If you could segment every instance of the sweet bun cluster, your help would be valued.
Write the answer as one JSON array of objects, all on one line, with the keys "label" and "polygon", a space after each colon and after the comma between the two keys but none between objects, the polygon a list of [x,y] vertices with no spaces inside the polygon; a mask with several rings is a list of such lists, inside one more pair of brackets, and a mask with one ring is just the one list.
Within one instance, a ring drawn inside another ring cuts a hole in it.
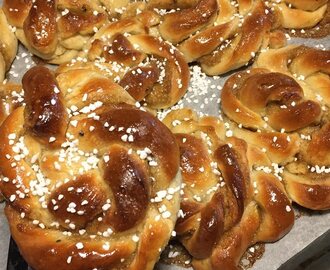
[{"label": "sweet bun cluster", "polygon": [[[327,17],[328,1],[285,0],[281,1],[173,0],[151,0],[147,1],[5,0],[0,15],[0,92],[0,200],[5,200],[5,212],[12,236],[25,260],[34,270],[96,270],[124,269],[137,270],[154,269],[170,240],[176,240],[189,253],[192,268],[196,270],[238,269],[246,250],[258,243],[278,241],[290,231],[295,221],[295,204],[310,210],[330,210],[330,125],[329,121],[330,87],[330,50],[299,45],[286,45],[287,35],[284,29],[317,29]],[[196,68],[201,70],[205,82],[226,73],[226,80],[219,94],[219,114],[207,116],[213,97],[201,106],[193,98],[194,109],[184,106],[186,92],[208,93],[208,84],[193,85]],[[31,54],[43,59],[42,63],[23,72],[20,85],[4,79],[17,53],[17,38]]]},{"label": "sweet bun cluster", "polygon": [[226,137],[226,126],[216,117],[207,117],[199,118],[192,110],[184,109],[171,112],[164,120],[174,133],[180,149],[180,161],[182,173],[183,187],[180,215],[176,225],[176,230],[179,239],[193,257],[192,266],[196,269],[237,269],[240,259],[247,248],[257,242],[277,241],[290,230],[294,222],[294,216],[290,200],[283,186],[276,176],[257,169],[263,166],[271,166],[271,162],[267,155],[255,146],[235,137]]}]

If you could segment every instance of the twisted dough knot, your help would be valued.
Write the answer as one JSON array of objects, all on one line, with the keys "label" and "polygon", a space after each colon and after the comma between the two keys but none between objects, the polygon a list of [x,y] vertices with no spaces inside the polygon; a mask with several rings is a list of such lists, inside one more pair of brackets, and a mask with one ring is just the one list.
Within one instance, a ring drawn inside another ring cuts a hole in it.
[{"label": "twisted dough knot", "polygon": [[281,1],[276,0],[272,0],[273,4],[280,16],[281,25],[285,28],[293,28],[297,29],[308,28],[316,26],[323,18],[327,9],[328,0],[279,0]]},{"label": "twisted dough knot", "polygon": [[[229,79],[225,85],[222,95],[222,105],[224,113],[232,120],[243,127],[259,129],[260,134],[242,129],[236,128],[233,135],[243,137],[251,143],[260,144],[268,154],[272,161],[286,166],[281,174],[290,197],[300,205],[313,209],[328,209],[330,205],[329,155],[330,151],[329,136],[330,127],[329,122],[329,86],[330,56],[329,51],[322,51],[300,46],[291,46],[278,50],[270,50],[261,54],[255,66],[269,69],[256,69],[235,75]],[[265,136],[272,137],[272,141],[258,141]],[[286,137],[288,142],[286,147],[283,143]],[[281,133],[271,133],[275,130],[281,130]],[[277,154],[275,146],[279,143]]]},{"label": "twisted dough knot", "polygon": [[[248,64],[261,49],[269,45],[278,47],[285,43],[283,34],[277,31],[273,31],[277,26],[276,17],[263,1],[258,0],[254,1],[241,1],[237,4],[232,1],[222,0],[201,0],[199,1],[192,1],[193,6],[168,13],[162,16],[162,21],[159,27],[159,33],[164,39],[177,44],[178,48],[184,55],[188,62],[192,62],[196,61],[200,63],[204,72],[210,75],[214,75],[221,74]],[[168,9],[173,7],[173,1],[169,1]],[[179,7],[186,7],[186,1],[183,1]],[[160,1],[150,1],[157,3]]]},{"label": "twisted dough knot", "polygon": [[180,148],[181,158],[181,167],[184,185],[179,219],[176,226],[176,230],[180,240],[193,257],[193,269],[236,269],[242,255],[249,246],[259,241],[275,241],[288,232],[293,224],[294,216],[291,210],[291,204],[280,182],[272,175],[253,170],[253,166],[270,165],[270,162],[265,155],[257,149],[249,146],[243,141],[236,138],[231,138],[225,141],[225,128],[222,122],[212,117],[198,118],[195,113],[188,109],[182,109],[168,114],[164,121],[167,126],[174,132]]},{"label": "twisted dough knot", "polygon": [[317,124],[320,120],[321,114],[321,107],[319,103],[305,98],[303,89],[293,78],[281,73],[271,72],[261,69],[252,69],[252,70],[241,72],[234,75],[226,82],[222,94],[222,108],[226,115],[237,123],[242,125],[247,128],[279,131],[283,129],[288,132],[295,131],[313,124]]},{"label": "twisted dough knot", "polygon": [[60,1],[50,0],[46,1],[40,0],[27,0],[23,1],[19,0],[5,0],[3,5],[4,11],[10,23],[17,28],[16,34],[19,40],[33,53],[51,63],[56,64],[66,62],[75,57],[87,41],[95,32],[99,28],[108,21],[108,16],[101,3],[103,1],[88,1],[58,0]]},{"label": "twisted dough knot", "polygon": [[166,108],[171,106],[178,102],[181,97],[185,94],[188,87],[190,74],[188,66],[180,52],[174,47],[160,39],[147,34],[146,28],[141,18],[127,18],[102,27],[87,45],[85,50],[88,54],[81,54],[81,59],[87,58],[88,63],[86,65],[85,60],[79,62],[73,61],[69,64],[59,68],[58,73],[77,68],[97,70],[103,74],[111,78],[125,89],[135,100],[152,108]]},{"label": "twisted dough knot", "polygon": [[1,33],[0,38],[0,82],[4,81],[6,71],[8,71],[12,63],[16,56],[18,43],[16,38],[9,25],[5,15],[2,9],[0,9],[0,29]]},{"label": "twisted dough knot", "polygon": [[288,167],[289,172],[285,174],[291,181],[287,183],[287,188],[294,200],[304,206],[314,209],[326,209],[330,207],[330,183],[328,178],[330,161],[329,156],[330,151],[329,140],[329,111],[330,98],[329,94],[330,80],[330,50],[319,50],[302,46],[293,45],[277,50],[270,50],[260,55],[260,57],[255,66],[262,67],[267,67],[273,71],[279,71],[295,77],[299,80],[299,84],[303,87],[305,95],[318,104],[321,109],[318,125],[306,127],[300,131],[301,145],[297,162]]},{"label": "twisted dough knot", "polygon": [[96,268],[109,269],[152,269],[161,251],[167,243],[173,230],[179,208],[179,192],[181,181],[179,170],[179,150],[173,135],[162,123],[150,114],[131,105],[133,99],[118,85],[97,73],[84,70],[71,71],[71,79],[67,74],[56,77],[45,67],[36,67],[27,72],[22,80],[26,105],[15,110],[5,121],[1,127],[0,162],[4,177],[0,183],[0,190],[8,201],[6,212],[12,234],[28,264],[35,269],[92,269]]}]

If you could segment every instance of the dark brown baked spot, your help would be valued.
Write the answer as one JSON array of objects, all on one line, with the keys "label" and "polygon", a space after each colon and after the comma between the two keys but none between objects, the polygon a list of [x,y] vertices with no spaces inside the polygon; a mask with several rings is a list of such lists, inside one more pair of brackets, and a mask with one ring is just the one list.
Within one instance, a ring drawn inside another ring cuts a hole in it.
[{"label": "dark brown baked spot", "polygon": [[125,148],[118,146],[112,146],[109,151],[110,160],[105,165],[105,170],[104,178],[113,192],[114,199],[115,201],[113,210],[107,217],[107,222],[112,225],[116,231],[125,231],[132,228],[141,220],[145,217],[146,212],[149,202],[149,183],[146,169],[142,161],[140,161],[128,154],[127,150]]}]

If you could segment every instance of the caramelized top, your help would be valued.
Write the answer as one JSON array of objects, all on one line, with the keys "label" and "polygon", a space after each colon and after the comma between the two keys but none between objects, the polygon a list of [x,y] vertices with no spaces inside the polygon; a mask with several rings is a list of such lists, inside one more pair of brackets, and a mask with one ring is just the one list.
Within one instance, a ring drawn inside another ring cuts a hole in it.
[{"label": "caramelized top", "polygon": [[109,152],[110,160],[105,165],[105,174],[104,176],[105,180],[109,185],[113,193],[115,203],[114,208],[111,213],[107,218],[108,221],[116,231],[124,231],[130,229],[136,225],[141,219],[145,217],[146,212],[149,202],[149,182],[146,169],[144,166],[142,161],[129,155],[125,148],[118,146],[111,147]]},{"label": "caramelized top", "polygon": [[302,46],[297,50],[297,54],[294,58],[290,66],[292,73],[296,73],[302,75],[306,77],[313,74],[317,72],[322,72],[330,74],[330,50],[319,50]]},{"label": "caramelized top", "polygon": [[208,257],[211,253],[213,249],[224,229],[224,215],[223,194],[216,192],[212,197],[208,203],[198,203],[192,200],[190,192],[202,197],[204,192],[213,184],[212,180],[213,176],[210,167],[211,159],[202,139],[189,134],[177,133],[176,135],[177,141],[180,147],[181,163],[181,167],[184,182],[187,187],[185,190],[185,197],[180,205],[184,215],[178,220],[176,228],[179,233],[185,235],[189,226],[190,220],[195,218],[200,215],[199,226],[190,240],[186,245],[191,255],[200,259]]},{"label": "caramelized top", "polygon": [[63,96],[59,90],[54,76],[49,69],[41,66],[37,66],[29,70],[24,76],[22,80],[26,105],[25,115],[26,119],[26,125],[35,137],[43,143],[46,144],[52,143],[53,146],[58,146],[64,141],[67,124],[67,116],[66,109],[64,105]]},{"label": "caramelized top", "polygon": [[56,7],[56,1],[52,0],[47,1],[41,0],[36,0],[33,5],[24,23],[24,31],[27,39],[33,48],[41,52],[46,55],[52,55],[55,51],[57,44],[57,33],[56,18],[57,14]]},{"label": "caramelized top", "polygon": [[239,56],[248,52],[254,52],[258,51],[261,46],[260,40],[264,39],[264,35],[267,35],[270,30],[271,30],[274,19],[274,16],[269,8],[268,9],[263,1],[255,1],[255,4],[250,12],[251,15],[246,17],[242,26],[242,30],[240,39],[238,44],[235,50],[235,56]]},{"label": "caramelized top", "polygon": [[256,74],[250,77],[244,82],[239,91],[240,100],[245,106],[254,111],[260,113],[269,105],[279,103],[283,108],[273,107],[269,108],[267,112],[269,119],[269,124],[278,131],[282,128],[288,131],[296,130],[307,126],[316,121],[321,113],[321,108],[317,103],[308,100],[306,101],[303,100],[303,91],[299,84],[295,80],[288,76],[280,73],[268,73],[264,74]]},{"label": "caramelized top", "polygon": [[[75,180],[62,185],[54,191],[49,199],[48,206],[49,211],[54,215],[58,221],[60,221],[62,226],[67,227],[66,220],[70,220],[72,222],[79,228],[85,228],[87,224],[102,212],[102,207],[106,202],[106,195],[102,189],[94,179],[92,175],[81,175]],[[70,212],[68,210],[72,204],[75,205],[74,210]]]},{"label": "caramelized top", "polygon": [[[207,175],[211,169],[210,167],[211,159],[206,147],[201,139],[189,134],[177,133],[175,135],[180,148],[180,153],[181,157],[180,160],[181,168],[183,175],[185,183],[189,185],[193,185],[196,189],[200,190],[204,190],[209,188],[208,183],[204,180],[209,177]],[[198,170],[203,166],[203,171]]]},{"label": "caramelized top", "polygon": [[200,0],[196,6],[178,11],[173,13],[166,14],[163,19],[164,20],[159,29],[162,36],[167,40],[173,43],[178,43],[205,26],[213,23],[216,17],[218,10],[218,4],[216,0]]},{"label": "caramelized top", "polygon": [[141,52],[135,49],[134,48],[133,46],[126,37],[122,34],[116,34],[113,38],[113,39],[112,43],[108,46],[104,46],[102,55],[100,56],[104,57],[107,62],[115,62],[120,64],[124,64],[126,66],[134,66],[140,63],[146,56]]},{"label": "caramelized top", "polygon": [[3,9],[10,23],[11,24],[17,27],[22,27],[32,5],[32,0],[4,0],[3,3]]},{"label": "caramelized top", "polygon": [[210,75],[215,75],[227,72],[234,69],[241,67],[247,64],[262,47],[268,41],[271,29],[273,24],[274,16],[269,8],[265,5],[264,1],[249,1],[249,11],[244,18],[244,22],[236,29],[237,33],[233,38],[229,40],[228,44],[225,43],[212,53],[201,58],[200,61],[205,72]]},{"label": "caramelized top", "polygon": [[98,1],[54,0],[14,0],[14,1],[4,1],[4,11],[7,16],[10,23],[17,27],[17,36],[22,42],[31,52],[48,61],[56,64],[68,62],[77,55],[78,51],[82,49],[87,38],[95,33],[95,29],[98,29],[108,21],[108,16],[104,8],[105,3]]},{"label": "caramelized top", "polygon": [[121,80],[119,84],[137,101],[141,101],[151,92],[153,87],[157,82],[160,76],[160,72],[155,63],[151,65],[143,67],[136,67],[127,72]]},{"label": "caramelized top", "polygon": [[148,3],[148,7],[152,8],[165,9],[187,8],[197,5],[196,4],[201,0],[149,0]]},{"label": "caramelized top", "polygon": [[175,104],[185,93],[188,87],[189,81],[189,68],[182,54],[172,45],[162,40],[151,35],[143,34],[136,34],[144,31],[143,27],[138,19],[134,18],[128,18],[108,25],[96,34],[95,38],[91,43],[87,54],[89,59],[96,62],[96,66],[104,67],[108,70],[109,63],[111,68],[111,74],[115,79],[120,81],[120,85],[126,89],[137,101],[144,101],[150,108],[167,108]]},{"label": "caramelized top", "polygon": [[218,162],[221,169],[223,175],[232,192],[233,193],[237,203],[239,216],[237,217],[239,220],[243,213],[245,206],[245,201],[247,197],[246,190],[246,176],[244,175],[237,156],[235,152],[226,144],[220,147],[216,150],[214,154]]},{"label": "caramelized top", "polygon": [[250,77],[245,80],[239,90],[238,94],[242,103],[248,107],[252,110],[257,112],[261,112],[268,104],[274,102],[278,102],[285,105],[289,104],[293,101],[297,101],[301,99],[303,95],[303,91],[297,82],[290,77],[286,75],[279,73],[260,73]]},{"label": "caramelized top", "polygon": [[[80,120],[77,127],[78,128],[71,132],[77,133],[77,138],[80,134],[84,135],[80,139],[80,147],[90,149],[105,147],[111,143],[122,143],[123,141],[122,137],[126,134],[127,129],[131,129],[132,140],[129,144],[140,149],[149,148],[154,156],[160,160],[159,164],[164,170],[169,180],[174,178],[178,171],[179,159],[179,150],[172,134],[161,122],[150,114],[142,111],[134,107],[123,104],[113,106],[109,105],[106,111],[99,113],[100,120],[86,119]],[[95,128],[93,132],[89,132],[89,128],[91,125]],[[108,126],[106,123],[116,128],[110,131]]]},{"label": "caramelized top", "polygon": [[293,78],[281,73],[273,73],[265,70],[255,69],[248,73],[242,72],[231,77],[225,84],[222,94],[222,98],[223,110],[229,117],[245,126],[256,127],[264,129],[265,127],[261,116],[266,116],[267,123],[275,130],[285,129],[287,131],[294,131],[308,126],[319,121],[321,114],[321,108],[319,104],[314,101],[305,99],[303,91],[301,87]]},{"label": "caramelized top", "polygon": [[257,201],[261,204],[264,209],[265,214],[262,221],[258,232],[256,237],[258,241],[275,241],[279,239],[285,235],[292,227],[294,223],[294,217],[295,219],[294,211],[287,211],[287,206],[291,207],[290,201],[281,183],[273,175],[265,174],[261,172],[256,172],[253,176],[256,182],[258,183],[257,186],[258,191],[255,196]]},{"label": "caramelized top", "polygon": [[70,11],[58,20],[58,28],[60,33],[63,38],[67,38],[75,34],[80,33],[85,34],[89,33],[93,33],[95,27],[99,27],[106,22],[107,16],[103,13],[98,13],[95,16],[92,11],[82,7],[79,11]]},{"label": "caramelized top", "polygon": [[185,56],[185,57],[189,63],[205,55],[212,53],[222,42],[236,33],[237,31],[238,19],[231,20],[233,21],[210,27],[193,36],[185,41],[179,45],[179,49]]},{"label": "caramelized top", "polygon": [[223,201],[222,195],[220,192],[216,192],[213,196],[211,200],[201,209],[200,216],[200,224],[198,230],[194,236],[193,242],[190,244],[189,251],[192,256],[197,259],[201,259],[206,258],[212,254],[213,249],[222,235],[224,231],[224,221],[225,217]]}]

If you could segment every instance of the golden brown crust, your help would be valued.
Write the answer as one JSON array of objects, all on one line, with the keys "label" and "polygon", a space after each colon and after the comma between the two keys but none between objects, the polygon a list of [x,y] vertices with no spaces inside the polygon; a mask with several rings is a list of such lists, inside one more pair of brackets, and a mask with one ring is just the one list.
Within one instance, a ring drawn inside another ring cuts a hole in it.
[{"label": "golden brown crust", "polygon": [[[54,269],[58,268],[59,264],[59,258],[72,258],[70,263],[62,266],[63,269],[90,269],[96,267],[102,267],[104,268],[115,267],[120,270],[120,260],[127,257],[134,252],[136,246],[131,242],[123,242],[115,243],[107,250],[102,249],[102,241],[105,245],[107,241],[103,240],[96,245],[95,242],[87,237],[84,240],[67,237],[55,230],[44,230],[34,225],[24,222],[13,208],[7,205],[6,214],[9,222],[12,235],[16,240],[22,254],[35,269],[43,269],[47,268]],[[77,239],[85,246],[85,250],[78,250],[76,247]]]},{"label": "golden brown crust", "polygon": [[[142,7],[143,13],[147,11],[154,10],[160,14],[161,21],[158,27],[151,27],[150,32],[158,34],[166,40],[174,43],[183,53],[188,62],[192,62],[196,61],[201,64],[204,72],[210,75],[215,75],[222,74],[246,65],[253,60],[260,50],[268,46],[273,47],[280,47],[285,45],[286,41],[284,34],[280,31],[276,30],[280,25],[278,15],[274,10],[271,3],[258,0],[250,1],[240,1],[236,4],[228,0],[222,0],[218,1],[210,0],[201,0],[187,3],[180,1],[163,1],[156,10],[153,2]],[[160,11],[158,8],[165,9]]]},{"label": "golden brown crust", "polygon": [[[223,88],[222,97],[222,106],[224,113],[236,122],[248,128],[280,131],[282,129],[289,132],[301,129],[319,121],[321,113],[321,106],[312,100],[306,100],[304,96],[304,92],[302,88],[293,78],[281,73],[273,73],[266,70],[258,69],[254,69],[247,72],[237,73],[228,80]],[[265,121],[262,117],[267,117]]]},{"label": "golden brown crust", "polygon": [[56,22],[56,6],[55,1],[48,1],[36,0],[33,4],[31,9],[23,24],[23,28],[27,41],[31,45],[33,49],[39,52],[47,58],[52,56],[55,52],[57,45],[58,39],[57,35]]},{"label": "golden brown crust", "polygon": [[[330,82],[329,78],[330,70],[330,53],[326,50],[319,50],[303,46],[291,45],[280,49],[271,49],[262,53],[255,64],[256,68],[232,76],[226,83],[222,93],[222,107],[225,114],[238,125],[233,128],[234,135],[245,139],[250,143],[260,147],[266,152],[271,160],[286,167],[277,169],[283,181],[289,195],[295,202],[307,208],[324,210],[329,208],[329,187],[328,178],[330,161],[329,132],[329,115],[328,110],[329,102],[328,87]],[[253,131],[244,129],[246,128],[253,129]],[[258,89],[257,94],[254,89]]]},{"label": "golden brown crust", "polygon": [[203,0],[188,8],[184,8],[177,11],[171,12],[162,16],[162,22],[159,27],[159,33],[165,39],[178,44],[178,48],[183,52],[187,61],[190,62],[196,61],[200,63],[204,72],[210,75],[216,75],[225,73],[243,66],[254,60],[255,55],[262,49],[268,46],[279,47],[285,45],[285,36],[277,31],[272,31],[278,27],[277,20],[277,15],[262,1],[241,1],[235,6],[229,1],[224,0],[220,1]]},{"label": "golden brown crust", "polygon": [[314,27],[305,29],[297,30],[299,31],[287,29],[287,31],[290,35],[294,37],[311,38],[322,38],[328,36],[330,33],[330,6],[328,3],[327,5],[327,9],[322,20],[317,24]]},{"label": "golden brown crust", "polygon": [[195,6],[197,3],[198,5],[199,0],[149,0],[148,3],[148,7],[152,8],[165,9],[186,8],[187,8]]},{"label": "golden brown crust", "polygon": [[6,15],[9,21],[12,25],[17,26],[22,28],[25,20],[29,13],[30,9],[32,5],[32,0],[17,0],[9,1],[11,0],[7,0],[3,1],[3,8]]},{"label": "golden brown crust", "polygon": [[280,15],[281,25],[285,28],[292,28],[297,29],[310,28],[316,25],[321,21],[324,16],[327,9],[327,5],[328,1],[326,0],[310,0],[312,1],[306,0],[285,0],[279,1],[272,0],[276,3],[274,5]]},{"label": "golden brown crust", "polygon": [[[249,12],[250,16],[247,16],[241,26],[238,24],[239,29],[237,35],[231,39],[229,45],[225,45],[216,50],[211,54],[200,59],[200,63],[207,74],[213,75],[225,73],[229,71],[243,66],[249,63],[260,50],[269,44],[269,34],[272,29],[274,18],[270,10],[266,6],[263,1],[254,1],[253,5],[251,5]],[[264,11],[268,9],[268,13]]]},{"label": "golden brown crust", "polygon": [[68,118],[64,102],[64,97],[59,91],[55,76],[46,67],[38,66],[25,73],[22,80],[22,84],[24,91],[24,95],[26,104],[25,111],[25,126],[42,144],[48,144],[51,137],[55,138],[53,146],[58,148],[65,140],[66,127],[68,120]]},{"label": "golden brown crust", "polygon": [[148,35],[143,24],[139,18],[128,18],[110,24],[103,27],[86,46],[85,50],[87,53],[81,53],[81,59],[87,58],[88,62],[82,61],[75,61],[59,67],[57,74],[72,69],[80,69],[97,70],[103,74],[114,79],[114,81],[120,84],[135,100],[152,108],[166,108],[176,104],[186,92],[188,87],[190,74],[188,66],[181,53],[174,47],[158,38]]},{"label": "golden brown crust", "polygon": [[[223,143],[217,135],[213,127],[208,125],[194,116],[188,117],[191,113],[189,110],[179,110],[171,113],[164,119],[165,123],[175,132],[180,147],[181,157],[181,165],[185,187],[183,188],[182,215],[177,224],[176,230],[181,240],[192,256],[197,259],[203,259],[209,257],[218,241],[224,232],[239,222],[243,212],[245,204],[248,199],[249,179],[243,166],[247,166],[246,162],[236,150],[229,148],[227,144]],[[180,124],[173,125],[176,121]],[[219,185],[223,185],[222,189]]]},{"label": "golden brown crust", "polygon": [[198,118],[190,109],[182,109],[168,113],[164,121],[176,135],[181,154],[181,166],[184,186],[182,195],[181,214],[176,226],[176,231],[180,240],[194,258],[192,264],[195,269],[237,269],[240,258],[248,247],[259,241],[276,241],[290,230],[294,221],[294,215],[291,209],[291,203],[282,185],[275,176],[258,169],[264,166],[271,166],[268,157],[257,148],[236,138],[225,138],[225,125],[217,119],[212,117]]},{"label": "golden brown crust", "polygon": [[182,41],[197,31],[206,27],[214,22],[216,18],[218,10],[218,2],[215,0],[201,0],[193,7],[185,9],[172,13],[167,14],[163,17],[163,21],[159,28],[160,33],[163,38],[175,44]]},{"label": "golden brown crust", "polygon": [[253,62],[258,53],[267,47],[278,48],[285,46],[286,38],[281,28],[298,28],[314,27],[324,18],[327,7],[327,0],[319,1],[292,0],[274,1],[263,1],[259,0],[234,2],[227,0],[176,1],[168,0],[166,1],[150,1],[145,4],[135,3],[128,7],[122,17],[125,18],[137,16],[142,18],[153,17],[155,13],[159,13],[160,21],[155,20],[153,24],[146,23],[149,32],[160,36],[176,45],[183,54],[188,62],[193,62],[197,61],[208,75],[216,75],[225,73]]},{"label": "golden brown crust", "polygon": [[0,154],[1,172],[4,176],[0,184],[0,189],[7,201],[6,214],[10,224],[12,235],[30,266],[37,270],[47,267],[51,269],[90,269],[96,267],[104,269],[152,269],[173,230],[179,208],[179,193],[181,177],[179,171],[179,150],[174,137],[165,125],[150,114],[131,105],[132,99],[121,87],[98,73],[90,73],[85,77],[85,70],[69,71],[56,77],[45,67],[33,67],[23,78],[26,105],[18,108],[11,113],[0,128]]},{"label": "golden brown crust", "polygon": [[39,0],[35,1],[23,0],[16,0],[12,1],[4,1],[4,11],[10,23],[17,28],[16,33],[19,40],[33,53],[51,63],[57,64],[69,61],[78,54],[88,39],[94,34],[94,30],[99,28],[108,21],[109,18],[100,1],[89,1],[85,0],[81,1],[66,0],[54,1],[45,1]]},{"label": "golden brown crust", "polygon": [[236,33],[236,28],[239,22],[236,18],[235,20],[229,22],[212,27],[210,27],[198,34],[197,34],[180,44],[178,48],[183,53],[185,57],[188,62],[192,62],[198,59],[202,56],[207,55],[211,53],[221,44],[221,40],[225,40],[232,36]]},{"label": "golden brown crust", "polygon": [[255,194],[255,200],[258,202],[258,206],[262,208],[261,214],[262,212],[261,224],[255,237],[256,241],[264,241],[271,242],[276,241],[281,238],[291,230],[294,220],[293,210],[291,210],[291,203],[285,190],[284,187],[277,178],[271,175],[258,171],[252,174],[253,179],[256,181],[257,188]]}]

